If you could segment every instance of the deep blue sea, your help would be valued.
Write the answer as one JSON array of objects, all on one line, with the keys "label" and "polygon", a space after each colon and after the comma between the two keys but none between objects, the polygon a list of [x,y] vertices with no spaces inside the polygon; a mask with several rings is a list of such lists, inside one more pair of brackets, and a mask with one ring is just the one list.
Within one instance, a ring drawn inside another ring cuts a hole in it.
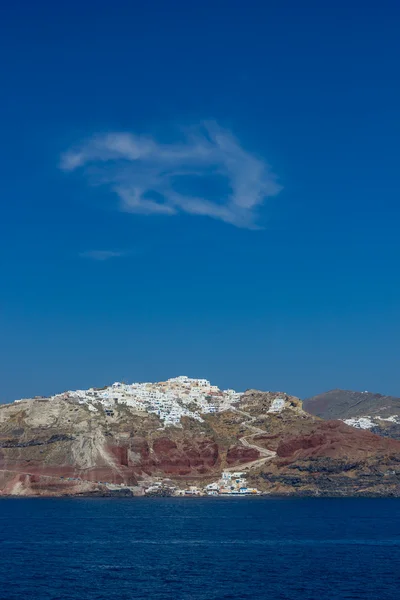
[{"label": "deep blue sea", "polygon": [[60,599],[83,600],[149,599],[153,600],[292,599],[322,600],[345,599],[395,600],[400,597],[400,499],[269,499],[259,498],[149,499],[0,499],[0,598],[10,600],[53,600]]}]

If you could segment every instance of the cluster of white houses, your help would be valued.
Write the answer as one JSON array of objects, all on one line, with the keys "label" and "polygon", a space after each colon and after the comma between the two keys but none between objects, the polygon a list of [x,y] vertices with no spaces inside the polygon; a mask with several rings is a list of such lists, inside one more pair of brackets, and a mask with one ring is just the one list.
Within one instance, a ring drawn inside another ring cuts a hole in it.
[{"label": "cluster of white houses", "polygon": [[248,487],[246,479],[246,473],[242,472],[237,472],[223,471],[219,480],[213,483],[207,485],[203,488],[194,485],[189,486],[185,489],[176,488],[170,480],[165,480],[153,481],[150,486],[146,488],[145,493],[148,495],[156,495],[165,492],[169,492],[174,495],[181,496],[233,496],[260,495],[261,493],[257,488]]},{"label": "cluster of white houses", "polygon": [[181,418],[185,416],[202,421],[201,414],[219,412],[227,409],[234,403],[239,401],[241,394],[232,389],[222,390],[205,379],[195,379],[184,376],[179,376],[162,382],[154,383],[135,383],[129,384],[117,382],[102,389],[91,388],[87,390],[70,391],[53,396],[52,399],[72,399],[87,406],[89,410],[96,412],[101,406],[108,415],[112,415],[116,404],[122,404],[138,410],[156,414],[165,425],[179,425]]},{"label": "cluster of white houses", "polygon": [[354,427],[360,429],[370,429],[380,425],[379,421],[384,421],[393,423],[398,424],[400,423],[400,415],[393,415],[389,417],[385,418],[377,415],[369,416],[356,417],[343,420],[346,424]]},{"label": "cluster of white houses", "polygon": [[242,472],[237,472],[223,471],[220,478],[217,482],[207,485],[204,491],[208,495],[257,495],[261,493],[256,488],[248,487],[246,480],[246,474]]}]

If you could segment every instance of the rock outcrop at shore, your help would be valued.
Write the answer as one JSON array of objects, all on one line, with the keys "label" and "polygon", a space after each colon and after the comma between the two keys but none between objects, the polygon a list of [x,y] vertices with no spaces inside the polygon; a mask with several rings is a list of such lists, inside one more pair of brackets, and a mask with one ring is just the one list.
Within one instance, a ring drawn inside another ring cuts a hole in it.
[{"label": "rock outcrop at shore", "polygon": [[274,494],[326,495],[333,496],[356,495],[400,495],[400,442],[378,436],[368,431],[355,429],[340,421],[320,421],[313,424],[308,433],[286,437],[278,443],[276,459],[265,465],[255,476],[262,479],[261,488]]},{"label": "rock outcrop at shore", "polygon": [[143,483],[158,477],[167,477],[181,485],[210,483],[225,469],[247,469],[249,478],[256,487],[272,494],[326,495],[379,494],[400,495],[400,442],[350,427],[339,421],[324,421],[304,411],[300,400],[287,394],[250,390],[241,396],[240,401],[223,411],[205,415],[201,420],[183,417],[179,426],[164,426],[157,415],[118,404],[111,411],[98,407],[94,413],[87,405],[66,398],[28,400],[0,406],[0,495],[87,495],[140,494]]}]

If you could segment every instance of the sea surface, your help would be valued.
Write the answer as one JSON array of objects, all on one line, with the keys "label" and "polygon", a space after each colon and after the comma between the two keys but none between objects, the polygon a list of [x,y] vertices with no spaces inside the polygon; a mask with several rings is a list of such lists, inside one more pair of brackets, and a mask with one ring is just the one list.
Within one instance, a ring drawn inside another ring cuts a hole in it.
[{"label": "sea surface", "polygon": [[142,498],[106,499],[20,499],[0,499],[0,598],[10,600],[110,600],[139,599],[143,600],[302,599],[312,600],[355,599],[383,600],[400,598],[400,499],[335,499],[191,498],[161,499]]}]

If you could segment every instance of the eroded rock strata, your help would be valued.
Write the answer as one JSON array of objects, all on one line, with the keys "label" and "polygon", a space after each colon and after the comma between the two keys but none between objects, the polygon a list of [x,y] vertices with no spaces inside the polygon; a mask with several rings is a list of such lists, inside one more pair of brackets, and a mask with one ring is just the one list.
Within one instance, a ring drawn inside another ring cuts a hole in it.
[{"label": "eroded rock strata", "polygon": [[206,484],[219,477],[223,469],[246,470],[251,484],[266,493],[308,495],[400,495],[400,441],[378,436],[371,432],[351,427],[340,421],[324,421],[304,411],[300,400],[287,394],[249,390],[231,404],[197,418],[182,416],[179,423],[166,425],[157,414],[115,402],[112,410],[96,404],[96,410],[67,396],[49,399],[33,399],[0,406],[0,495],[52,496],[69,495],[134,495],[143,493],[144,486],[156,478],[167,478],[180,487]]}]

